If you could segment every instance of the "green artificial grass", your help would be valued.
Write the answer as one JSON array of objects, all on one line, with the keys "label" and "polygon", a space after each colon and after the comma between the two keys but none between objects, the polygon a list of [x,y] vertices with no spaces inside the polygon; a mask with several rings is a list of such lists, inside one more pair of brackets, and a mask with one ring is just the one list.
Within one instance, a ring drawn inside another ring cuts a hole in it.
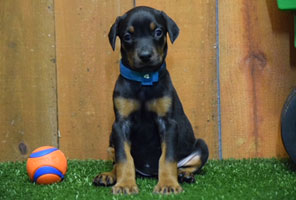
[{"label": "green artificial grass", "polygon": [[114,200],[119,199],[139,199],[143,200],[166,199],[176,199],[180,200],[197,199],[264,199],[296,199],[296,172],[293,164],[287,160],[267,159],[249,159],[245,160],[226,160],[220,161],[216,160],[212,160],[207,163],[200,174],[196,176],[196,184],[182,184],[184,192],[177,195],[158,195],[153,193],[153,189],[157,182],[157,179],[147,178],[137,178],[137,183],[140,190],[139,194],[130,196],[126,195],[111,195],[111,187],[96,187],[92,185],[93,178],[99,173],[111,169],[113,165],[109,162],[89,160],[85,161],[70,160],[68,163],[68,169],[65,180],[60,183],[49,185],[38,185],[30,182],[26,172],[26,166],[25,162],[10,162],[0,163],[0,199],[62,199],[60,200],[69,199],[110,199]]}]

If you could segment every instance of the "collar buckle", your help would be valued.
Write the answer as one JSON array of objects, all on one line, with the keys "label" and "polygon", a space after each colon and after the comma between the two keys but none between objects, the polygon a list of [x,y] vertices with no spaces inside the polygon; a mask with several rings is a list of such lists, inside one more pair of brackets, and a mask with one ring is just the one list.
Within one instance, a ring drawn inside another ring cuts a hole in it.
[{"label": "collar buckle", "polygon": [[145,74],[143,77],[146,79],[150,79],[150,75],[149,74]]}]

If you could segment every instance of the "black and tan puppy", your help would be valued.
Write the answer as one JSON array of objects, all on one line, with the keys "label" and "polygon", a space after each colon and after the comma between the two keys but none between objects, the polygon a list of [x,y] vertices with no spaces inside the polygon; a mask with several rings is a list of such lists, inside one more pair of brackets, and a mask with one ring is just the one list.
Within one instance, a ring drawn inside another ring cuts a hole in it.
[{"label": "black and tan puppy", "polygon": [[184,112],[181,103],[175,90],[166,67],[165,60],[167,52],[167,32],[173,44],[179,33],[179,29],[174,21],[163,12],[149,7],[135,7],[122,16],[118,17],[110,29],[109,36],[110,44],[114,50],[116,37],[119,36],[121,43],[121,51],[122,59],[120,65],[120,74],[116,83],[113,96],[114,108],[116,118],[112,128],[109,152],[114,153],[114,169],[110,172],[106,172],[97,176],[94,181],[94,185],[105,186],[113,185],[113,194],[128,193],[138,193],[138,188],[136,184],[136,172],[145,176],[158,176],[158,183],[154,189],[155,193],[178,193],[182,191],[178,181],[194,182],[194,173],[204,165],[208,158],[208,149],[206,143],[200,139],[195,139],[191,125]]}]

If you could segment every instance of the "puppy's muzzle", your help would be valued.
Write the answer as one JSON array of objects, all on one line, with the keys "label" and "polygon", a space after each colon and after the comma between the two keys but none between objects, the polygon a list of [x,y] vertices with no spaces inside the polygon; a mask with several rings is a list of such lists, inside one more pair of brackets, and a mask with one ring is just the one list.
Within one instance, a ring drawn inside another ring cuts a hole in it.
[{"label": "puppy's muzzle", "polygon": [[151,56],[152,58],[153,51],[149,49],[143,49],[145,50],[141,50],[138,54],[139,59],[140,58],[143,63],[147,63],[151,61]]}]

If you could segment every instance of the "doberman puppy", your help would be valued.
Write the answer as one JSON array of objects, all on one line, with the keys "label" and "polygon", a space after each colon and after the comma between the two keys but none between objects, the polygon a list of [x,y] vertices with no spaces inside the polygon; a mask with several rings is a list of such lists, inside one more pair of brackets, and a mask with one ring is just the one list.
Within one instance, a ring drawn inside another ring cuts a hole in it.
[{"label": "doberman puppy", "polygon": [[192,127],[183,110],[182,106],[167,70],[165,60],[167,53],[167,32],[172,44],[176,39],[179,33],[179,29],[175,22],[163,12],[149,7],[135,7],[116,19],[109,32],[109,41],[114,51],[116,38],[118,35],[121,41],[121,51],[122,59],[120,63],[120,74],[116,83],[113,95],[115,118],[110,139],[109,153],[115,158],[113,171],[99,174],[94,180],[94,185],[101,186],[113,186],[112,190],[114,194],[127,194],[138,193],[138,188],[136,184],[136,173],[146,176],[158,176],[158,183],[153,192],[162,194],[179,193],[182,189],[178,182],[194,182],[194,175],[206,162],[208,158],[208,147],[202,139],[195,139]]}]

